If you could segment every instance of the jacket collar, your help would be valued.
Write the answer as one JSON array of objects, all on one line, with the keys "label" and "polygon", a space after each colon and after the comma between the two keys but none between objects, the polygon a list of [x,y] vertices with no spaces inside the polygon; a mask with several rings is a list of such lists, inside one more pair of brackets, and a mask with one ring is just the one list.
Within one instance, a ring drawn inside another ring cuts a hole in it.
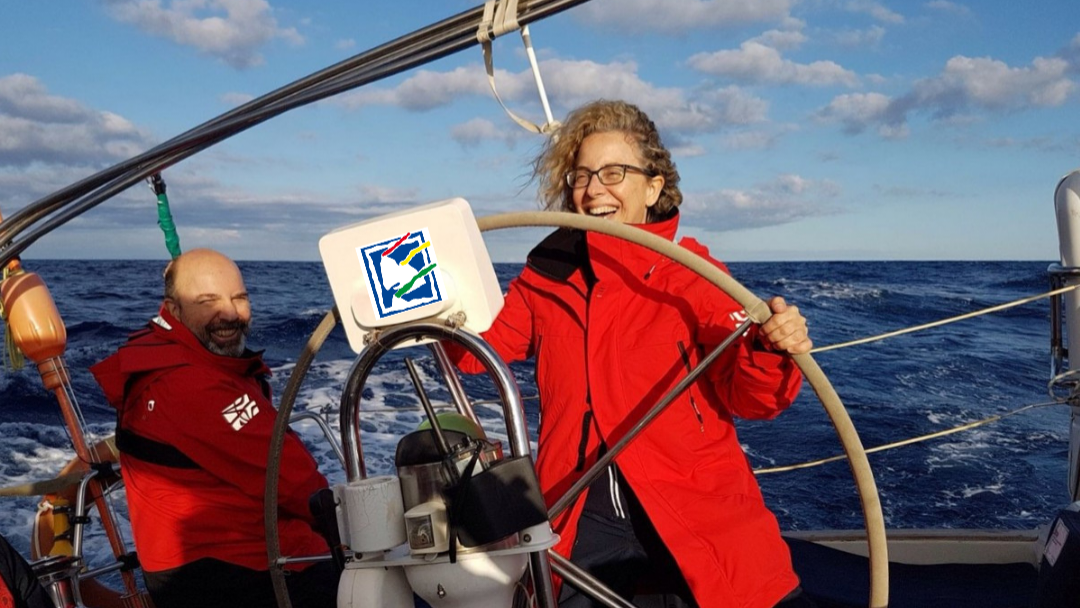
[{"label": "jacket collar", "polygon": [[[666,257],[654,251],[614,236],[598,233],[589,233],[587,237],[590,261],[598,282],[617,276],[628,278],[627,274],[641,278],[647,278],[656,267],[667,261]],[[633,226],[669,241],[673,241],[678,228],[678,214],[674,214],[670,219]]]},{"label": "jacket collar", "polygon": [[[617,261],[625,270],[629,270],[635,275],[642,276],[667,258],[657,253],[619,238],[599,233],[586,233],[577,229],[560,228],[546,238],[529,253],[526,266],[544,276],[555,280],[566,281],[576,272],[580,270],[589,282],[595,281],[597,275],[605,274],[603,269],[610,265],[608,261]],[[679,216],[676,212],[670,219],[633,226],[672,241],[678,229]]]},{"label": "jacket collar", "polygon": [[587,245],[584,231],[567,228],[560,228],[548,236],[528,254],[526,266],[548,278],[559,281],[566,281],[579,270],[588,269],[588,262]]},{"label": "jacket collar", "polygon": [[247,348],[240,357],[233,357],[215,354],[207,349],[189,329],[162,306],[157,317],[153,318],[147,325],[153,334],[169,342],[181,344],[189,350],[193,358],[201,360],[239,375],[270,375],[271,371],[262,359],[262,351],[253,351]]},{"label": "jacket collar", "polygon": [[123,408],[130,381],[135,378],[169,369],[187,365],[209,365],[242,377],[270,375],[270,370],[262,360],[261,353],[248,350],[240,357],[228,357],[215,354],[206,349],[186,327],[163,307],[158,316],[143,329],[131,335],[128,341],[119,350],[102,361],[90,367],[91,372],[102,389],[108,402],[117,409]]}]

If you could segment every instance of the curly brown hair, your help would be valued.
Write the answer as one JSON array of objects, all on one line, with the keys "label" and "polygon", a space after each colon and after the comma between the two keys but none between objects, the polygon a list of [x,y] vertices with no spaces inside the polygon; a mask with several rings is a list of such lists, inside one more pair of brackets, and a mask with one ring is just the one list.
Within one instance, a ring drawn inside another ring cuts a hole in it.
[{"label": "curly brown hair", "polygon": [[566,173],[575,168],[578,151],[583,140],[594,133],[618,131],[625,133],[636,141],[639,155],[643,160],[643,168],[652,175],[664,176],[664,185],[657,202],[648,209],[647,222],[656,222],[671,217],[682,202],[682,195],[678,186],[679,174],[668,150],[664,147],[655,124],[640,108],[624,101],[612,100],[596,100],[580,107],[570,113],[564,123],[544,145],[533,164],[533,178],[539,182],[539,199],[546,210],[574,211],[572,190],[565,181]]}]

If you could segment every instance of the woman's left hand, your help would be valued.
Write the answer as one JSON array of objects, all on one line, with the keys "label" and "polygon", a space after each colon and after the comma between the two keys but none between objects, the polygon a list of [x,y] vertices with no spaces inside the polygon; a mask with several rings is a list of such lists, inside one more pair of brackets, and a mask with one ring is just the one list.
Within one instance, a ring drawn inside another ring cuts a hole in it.
[{"label": "woman's left hand", "polygon": [[808,323],[796,306],[788,305],[782,297],[776,296],[766,302],[774,315],[760,327],[758,337],[767,348],[779,352],[785,352],[791,354],[804,354],[811,351],[813,344],[808,333]]}]

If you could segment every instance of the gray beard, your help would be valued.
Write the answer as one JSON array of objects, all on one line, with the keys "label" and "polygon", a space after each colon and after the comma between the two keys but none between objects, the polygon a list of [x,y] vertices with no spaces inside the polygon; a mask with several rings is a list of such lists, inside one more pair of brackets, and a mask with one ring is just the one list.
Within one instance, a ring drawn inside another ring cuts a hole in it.
[{"label": "gray beard", "polygon": [[219,345],[213,341],[209,331],[204,328],[198,332],[194,332],[204,347],[212,353],[217,355],[231,357],[235,358],[240,357],[244,354],[246,346],[246,340],[251,328],[250,320],[240,332],[236,341],[232,344],[224,346]]},{"label": "gray beard", "polygon": [[245,351],[246,345],[246,331],[240,334],[238,342],[230,346],[222,347],[211,340],[204,344],[209,351],[217,355],[232,357],[236,358],[242,356]]}]

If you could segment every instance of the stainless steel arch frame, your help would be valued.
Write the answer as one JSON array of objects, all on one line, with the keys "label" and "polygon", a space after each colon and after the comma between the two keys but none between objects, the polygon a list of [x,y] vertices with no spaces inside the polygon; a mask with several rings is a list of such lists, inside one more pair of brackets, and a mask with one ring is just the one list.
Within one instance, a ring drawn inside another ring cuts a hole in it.
[{"label": "stainless steel arch frame", "polygon": [[510,371],[492,347],[471,331],[453,328],[427,320],[385,328],[377,332],[375,338],[368,344],[352,366],[343,389],[340,414],[343,451],[348,483],[366,478],[363,460],[359,423],[361,395],[367,379],[378,360],[393,348],[408,342],[428,339],[449,340],[459,343],[482,362],[485,368],[493,377],[502,402],[512,456],[531,456],[523,404],[518,388]]},{"label": "stainless steel arch frame", "polygon": [[[340,422],[347,480],[351,483],[366,478],[361,442],[359,421],[363,389],[367,379],[378,360],[393,348],[409,342],[428,339],[453,341],[459,344],[480,360],[493,379],[502,401],[510,450],[513,456],[531,457],[527,425],[525,420],[523,403],[517,386],[509,369],[492,347],[471,331],[428,321],[422,321],[385,328],[377,332],[354,363],[344,386],[341,401]],[[551,575],[551,568],[546,549],[530,553],[529,559],[533,577],[537,602],[542,606],[554,608],[555,601]]]}]

